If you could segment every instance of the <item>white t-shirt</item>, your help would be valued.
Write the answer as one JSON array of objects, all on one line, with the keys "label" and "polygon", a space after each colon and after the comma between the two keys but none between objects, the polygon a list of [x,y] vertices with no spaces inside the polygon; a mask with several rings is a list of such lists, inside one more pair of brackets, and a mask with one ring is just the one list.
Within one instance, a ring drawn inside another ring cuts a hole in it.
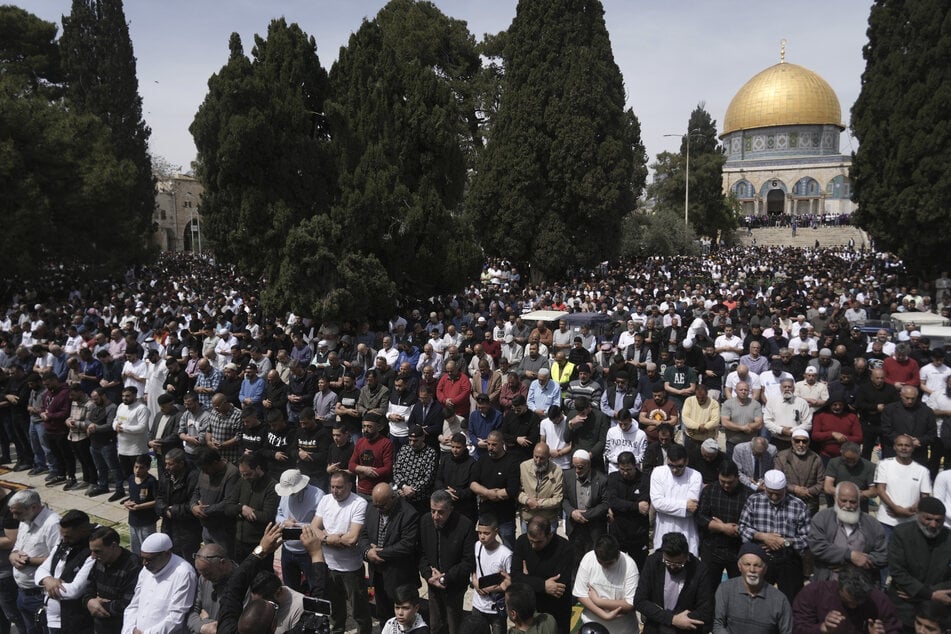
[{"label": "white t-shirt", "polygon": [[[886,484],[886,491],[893,502],[897,505],[908,507],[917,503],[923,493],[931,494],[932,489],[929,471],[926,467],[914,461],[908,465],[901,465],[896,458],[887,458],[878,463],[874,480],[876,484]],[[902,518],[893,517],[887,513],[887,504],[880,503],[876,517],[882,524],[893,526],[910,521],[914,517]]]},{"label": "white t-shirt", "polygon": [[[342,502],[338,502],[332,495],[324,495],[318,503],[315,515],[322,519],[324,530],[329,534],[348,533],[352,523],[364,524],[367,501],[352,492],[349,497]],[[355,546],[347,549],[328,547],[324,547],[324,558],[330,571],[349,572],[363,568],[362,552]]]},{"label": "white t-shirt", "polygon": [[[618,561],[606,569],[600,565],[593,550],[585,554],[578,568],[572,592],[575,599],[588,596],[589,586],[595,590],[600,597],[615,600],[622,600],[632,604],[639,578],[639,572],[632,558],[621,551]],[[639,626],[635,610],[610,621],[602,621],[585,608],[581,616],[583,623],[596,622],[604,624],[611,634],[627,634],[638,631]]]},{"label": "white t-shirt", "polygon": [[[547,417],[540,423],[540,436],[544,437],[545,441],[552,452],[559,450],[568,444],[565,439],[567,432],[567,417],[563,417],[560,423],[556,424]],[[550,459],[562,470],[570,468],[570,453]]]},{"label": "white t-shirt", "polygon": [[638,466],[642,463],[648,442],[647,434],[635,424],[632,424],[628,431],[624,432],[619,425],[611,427],[606,434],[605,449],[604,455],[608,465],[608,474],[618,470],[617,459],[620,454],[626,451],[633,452]]},{"label": "white t-shirt", "polygon": [[934,481],[933,496],[945,504],[946,509],[945,526],[951,529],[951,517],[947,514],[951,512],[951,470],[944,470],[939,473]]},{"label": "white t-shirt", "polygon": [[[511,569],[512,551],[503,544],[499,544],[495,549],[490,551],[477,541],[474,547],[476,562],[475,573],[476,577],[492,575],[501,572],[510,573]],[[472,608],[486,614],[495,614],[494,601],[492,595],[481,595],[477,592],[472,593]]]}]

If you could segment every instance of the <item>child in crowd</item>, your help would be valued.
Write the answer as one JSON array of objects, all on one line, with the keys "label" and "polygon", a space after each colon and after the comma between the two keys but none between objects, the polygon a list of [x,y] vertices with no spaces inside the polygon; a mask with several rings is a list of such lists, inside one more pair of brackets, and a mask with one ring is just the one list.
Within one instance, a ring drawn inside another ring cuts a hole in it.
[{"label": "child in crowd", "polygon": [[134,554],[139,555],[142,542],[150,535],[156,532],[156,526],[157,516],[155,512],[157,479],[148,472],[151,465],[151,456],[146,454],[137,457],[134,464],[133,475],[129,477],[128,483],[129,499],[123,504],[129,511],[128,522],[130,530],[130,548]]},{"label": "child in crowd", "polygon": [[477,541],[475,545],[476,568],[472,575],[471,583],[475,591],[472,597],[472,610],[462,625],[462,632],[483,632],[487,626],[492,634],[505,634],[506,614],[502,584],[505,575],[509,574],[511,569],[512,551],[499,540],[498,519],[493,514],[485,513],[478,518],[476,526]]},{"label": "child in crowd", "polygon": [[393,594],[394,610],[395,616],[387,620],[381,629],[381,634],[429,634],[429,627],[419,613],[420,599],[417,588],[407,584],[397,587]]}]

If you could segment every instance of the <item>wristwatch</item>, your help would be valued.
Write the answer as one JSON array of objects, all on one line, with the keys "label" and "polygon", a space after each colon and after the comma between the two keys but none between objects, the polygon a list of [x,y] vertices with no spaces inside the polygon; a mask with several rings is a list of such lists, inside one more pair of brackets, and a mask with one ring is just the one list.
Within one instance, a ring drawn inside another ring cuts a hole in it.
[{"label": "wristwatch", "polygon": [[252,554],[256,557],[260,559],[263,559],[266,553],[264,549],[261,545],[257,545],[252,552]]},{"label": "wristwatch", "polygon": [[790,541],[788,540],[784,540],[783,545],[785,548],[789,548],[791,545]]}]

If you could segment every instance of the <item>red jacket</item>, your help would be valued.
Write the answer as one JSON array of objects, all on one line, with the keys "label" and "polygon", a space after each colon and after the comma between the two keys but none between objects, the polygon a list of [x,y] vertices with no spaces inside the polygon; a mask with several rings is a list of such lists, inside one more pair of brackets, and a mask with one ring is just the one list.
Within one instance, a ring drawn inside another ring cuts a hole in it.
[{"label": "red jacket", "polygon": [[66,421],[69,416],[71,409],[68,387],[61,383],[55,392],[47,390],[43,397],[43,401],[42,412],[46,413],[46,418],[44,422],[44,428],[47,433],[58,434],[63,434],[67,433]]},{"label": "red jacket", "polygon": [[380,482],[388,482],[392,481],[393,459],[393,446],[391,441],[381,434],[373,442],[366,438],[360,438],[355,445],[348,467],[349,472],[356,474],[357,465],[373,467],[377,472],[377,478],[361,475],[357,475],[357,491],[371,496],[373,487]]},{"label": "red jacket", "polygon": [[843,433],[849,441],[861,444],[863,437],[861,426],[858,418],[854,413],[848,412],[837,414],[831,412],[823,411],[814,415],[811,438],[818,448],[820,454],[829,457],[836,457],[841,455],[841,443],[832,436],[833,432]]},{"label": "red jacket", "polygon": [[899,362],[895,357],[891,356],[884,360],[883,367],[886,383],[893,385],[900,383],[904,385],[919,386],[920,382],[920,371],[918,363],[910,357],[903,362]]},{"label": "red jacket", "polygon": [[458,378],[454,379],[447,373],[442,375],[437,386],[436,398],[444,407],[446,401],[451,399],[453,403],[453,410],[458,415],[467,417],[470,411],[470,400],[471,382],[469,378],[466,374],[460,372]]}]

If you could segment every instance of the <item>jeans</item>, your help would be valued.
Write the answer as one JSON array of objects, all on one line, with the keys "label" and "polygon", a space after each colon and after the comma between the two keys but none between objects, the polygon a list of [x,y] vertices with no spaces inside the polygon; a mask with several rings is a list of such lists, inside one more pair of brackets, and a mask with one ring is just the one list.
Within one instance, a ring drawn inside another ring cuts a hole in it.
[{"label": "jeans", "polygon": [[57,466],[54,458],[47,445],[45,428],[42,421],[37,422],[31,422],[29,431],[31,446],[33,450],[34,458],[34,466],[41,468],[49,468],[50,472],[56,474],[57,472]]},{"label": "jeans", "polygon": [[348,615],[347,608],[349,602],[350,614],[357,624],[358,634],[371,634],[371,618],[368,597],[368,593],[363,566],[354,571],[330,571],[328,590],[327,594],[332,606],[331,623],[331,630],[333,634],[344,634]]},{"label": "jeans", "polygon": [[289,551],[286,547],[281,549],[281,566],[282,574],[285,585],[294,590],[306,594],[310,594],[312,587],[312,577],[313,573],[310,555],[306,552],[295,552]]},{"label": "jeans", "polygon": [[140,555],[142,542],[150,535],[156,533],[156,528],[155,524],[137,527],[133,526],[129,526],[130,538],[130,550],[136,555]]},{"label": "jeans", "polygon": [[515,548],[515,520],[503,522],[499,522],[499,535],[505,545],[514,552]]},{"label": "jeans", "polygon": [[14,623],[20,631],[23,629],[21,621],[21,616],[17,604],[18,593],[19,589],[14,580],[11,571],[5,576],[0,578],[0,634],[9,634],[11,631],[11,627]]},{"label": "jeans", "polygon": [[35,624],[35,617],[39,609],[43,607],[43,593],[29,594],[20,588],[17,599],[17,604],[23,623],[24,629],[20,634],[44,634],[43,629]]},{"label": "jeans", "polygon": [[116,487],[116,491],[120,492],[124,491],[124,484],[118,458],[115,444],[94,445],[89,448],[96,468],[98,480],[98,487],[102,489],[108,489],[109,485],[109,476],[112,475]]}]

